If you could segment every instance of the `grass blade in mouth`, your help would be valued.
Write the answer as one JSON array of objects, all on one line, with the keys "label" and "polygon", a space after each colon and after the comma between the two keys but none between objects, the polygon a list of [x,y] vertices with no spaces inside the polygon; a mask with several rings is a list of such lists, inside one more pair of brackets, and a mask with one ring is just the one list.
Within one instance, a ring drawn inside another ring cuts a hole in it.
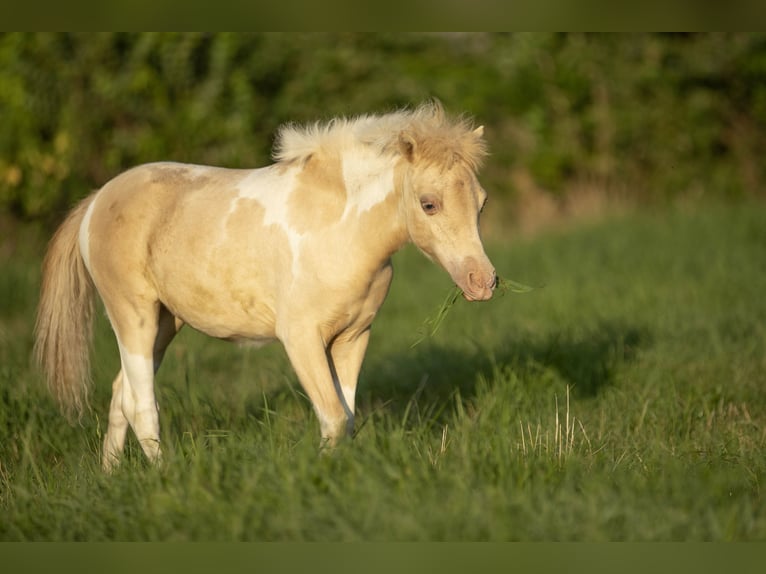
[{"label": "grass blade in mouth", "polygon": [[534,290],[536,287],[531,286],[509,279],[502,278],[498,277],[498,281],[497,288],[502,295],[509,291],[515,293],[526,293]]},{"label": "grass blade in mouth", "polygon": [[[427,338],[433,337],[443,322],[452,306],[456,303],[463,291],[455,285],[450,291],[433,316],[426,319],[421,327],[418,331],[418,338],[411,344],[410,348],[413,348]],[[526,293],[532,291],[537,288],[512,280],[498,277],[497,290],[503,296],[506,292],[519,293]]]}]

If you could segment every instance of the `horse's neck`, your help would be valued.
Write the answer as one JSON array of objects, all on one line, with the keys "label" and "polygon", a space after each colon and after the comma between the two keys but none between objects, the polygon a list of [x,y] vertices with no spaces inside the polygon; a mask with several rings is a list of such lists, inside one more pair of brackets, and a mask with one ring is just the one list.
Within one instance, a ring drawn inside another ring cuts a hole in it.
[{"label": "horse's neck", "polygon": [[345,216],[356,223],[352,226],[358,239],[365,242],[365,247],[379,259],[386,260],[403,246],[409,239],[402,202],[403,169],[400,165],[385,164],[379,159],[381,163],[378,167],[368,163],[366,170],[364,164],[345,161],[343,170],[347,193],[347,202]]}]

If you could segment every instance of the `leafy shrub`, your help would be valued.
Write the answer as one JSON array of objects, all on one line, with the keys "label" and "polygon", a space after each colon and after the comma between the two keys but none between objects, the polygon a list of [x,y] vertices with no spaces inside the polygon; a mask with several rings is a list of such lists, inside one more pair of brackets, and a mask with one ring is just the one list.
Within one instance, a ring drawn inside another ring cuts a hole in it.
[{"label": "leafy shrub", "polygon": [[134,33],[72,34],[0,34],[0,211],[22,219],[56,220],[71,203],[127,167],[143,162],[167,159],[241,167],[266,164],[275,131],[280,123],[384,111],[437,96],[451,112],[471,114],[485,125],[493,154],[482,179],[494,192],[511,197],[519,191],[519,181],[531,182],[538,189],[564,198],[574,182],[589,181],[607,188],[618,186],[639,200],[665,200],[694,191],[727,196],[759,193],[763,185],[766,114],[766,36],[753,34],[625,35],[541,34],[218,34]]}]

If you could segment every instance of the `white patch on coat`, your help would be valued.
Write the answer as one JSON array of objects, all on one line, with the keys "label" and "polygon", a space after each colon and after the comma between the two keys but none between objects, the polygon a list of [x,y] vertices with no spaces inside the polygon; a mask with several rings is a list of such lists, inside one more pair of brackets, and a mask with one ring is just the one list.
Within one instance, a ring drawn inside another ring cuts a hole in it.
[{"label": "white patch on coat", "polygon": [[370,210],[383,201],[394,190],[394,169],[390,162],[379,170],[372,167],[369,162],[369,158],[355,158],[349,153],[350,157],[344,157],[342,164],[343,178],[347,192],[347,201],[341,222],[350,216],[357,216]]},{"label": "white patch on coat", "polygon": [[90,222],[98,196],[96,196],[90,204],[87,209],[80,226],[78,238],[80,251],[82,257],[86,268],[90,273]]},{"label": "white patch on coat", "polygon": [[233,201],[230,213],[235,212],[237,205],[237,200],[241,198],[256,200],[264,209],[264,225],[277,225],[285,232],[292,259],[292,267],[293,275],[297,275],[301,244],[304,236],[289,226],[288,209],[288,199],[296,185],[295,181],[299,170],[292,168],[285,169],[278,166],[270,166],[254,170],[238,184],[238,197]]}]

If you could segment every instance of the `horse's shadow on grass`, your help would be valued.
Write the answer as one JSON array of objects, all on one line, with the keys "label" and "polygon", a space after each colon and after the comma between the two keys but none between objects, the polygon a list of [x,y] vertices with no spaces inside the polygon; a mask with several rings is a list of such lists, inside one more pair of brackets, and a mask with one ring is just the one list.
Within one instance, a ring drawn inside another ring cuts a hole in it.
[{"label": "horse's shadow on grass", "polygon": [[[480,392],[493,392],[497,386],[506,384],[509,372],[516,377],[514,392],[520,391],[548,399],[552,392],[559,393],[563,385],[569,386],[572,397],[585,399],[595,397],[605,388],[617,383],[619,371],[637,359],[637,354],[651,345],[652,337],[646,329],[617,322],[603,322],[593,326],[573,331],[555,331],[539,334],[520,331],[486,345],[467,343],[440,345],[428,340],[412,348],[406,347],[397,352],[379,355],[365,362],[357,395],[357,414],[356,433],[360,432],[368,419],[382,413],[388,418],[403,424],[443,423],[459,402],[463,408],[474,402]],[[199,390],[196,395],[180,385],[164,391],[173,394],[173,399],[167,402],[177,404],[174,437],[188,431],[187,412],[203,409],[207,412],[196,422],[199,428],[227,428],[234,425],[226,408],[210,395]],[[305,403],[299,409],[310,410],[310,404],[296,380],[292,385],[277,385],[259,392],[247,392],[242,406],[247,419],[268,426],[271,415],[283,416],[295,407],[295,400]],[[554,391],[540,380],[557,385]]]},{"label": "horse's shadow on grass", "polygon": [[624,366],[635,361],[639,351],[651,345],[651,335],[646,329],[606,321],[581,332],[553,332],[541,336],[521,333],[499,341],[493,348],[487,349],[476,346],[476,350],[426,343],[400,353],[378,359],[363,371],[358,397],[360,407],[370,410],[383,407],[394,416],[404,416],[416,404],[427,412],[441,412],[443,407],[457,398],[466,403],[474,398],[482,380],[492,383],[494,374],[508,370],[517,374],[524,384],[534,385],[539,379],[539,373],[547,371],[569,387],[573,396],[584,398],[596,397],[605,387],[615,384],[619,370]]}]

